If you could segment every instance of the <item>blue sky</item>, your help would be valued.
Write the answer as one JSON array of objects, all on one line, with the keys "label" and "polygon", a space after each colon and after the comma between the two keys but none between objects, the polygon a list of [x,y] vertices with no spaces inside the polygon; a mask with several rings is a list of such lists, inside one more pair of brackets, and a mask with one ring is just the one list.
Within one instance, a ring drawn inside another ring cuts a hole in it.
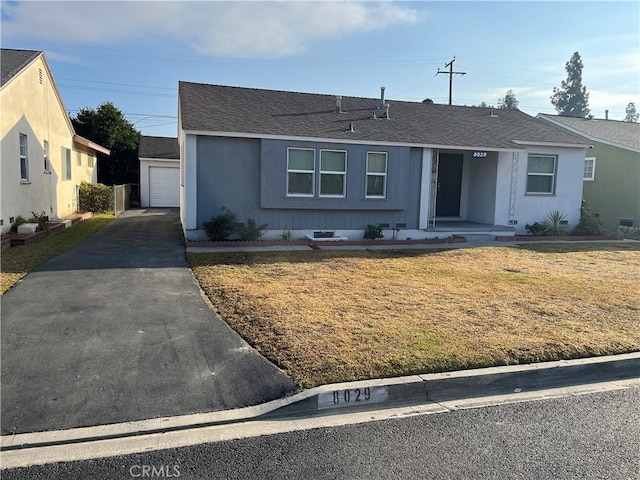
[{"label": "blue sky", "polygon": [[1,47],[44,50],[65,104],[72,115],[84,107],[94,107],[111,100],[144,135],[175,136],[177,132],[177,84],[179,80],[217,84],[376,98],[384,85],[387,99],[420,101],[430,97],[437,103],[448,102],[448,76],[434,74],[456,55],[455,70],[467,73],[454,79],[453,104],[474,105],[483,101],[494,105],[510,89],[514,90],[522,110],[529,114],[556,113],[548,97],[566,76],[565,64],[576,50],[584,61],[583,82],[590,94],[589,103],[594,116],[600,118],[624,119],[626,104],[634,101],[640,110],[640,3],[636,1],[608,2],[553,2],[533,1],[487,2],[424,2],[358,1],[326,2],[308,0],[283,2],[113,1],[2,1]]}]

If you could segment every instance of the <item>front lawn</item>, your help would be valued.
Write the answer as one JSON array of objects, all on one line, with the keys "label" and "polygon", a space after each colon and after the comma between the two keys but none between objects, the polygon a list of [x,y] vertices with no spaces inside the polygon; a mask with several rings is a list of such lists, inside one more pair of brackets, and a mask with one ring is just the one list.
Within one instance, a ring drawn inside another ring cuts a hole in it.
[{"label": "front lawn", "polygon": [[640,243],[595,244],[541,244],[515,248],[506,247],[461,249],[442,251],[323,251],[204,254],[188,254],[195,275],[219,314],[260,352],[306,387],[341,381],[608,354],[640,350]]},{"label": "front lawn", "polygon": [[39,242],[21,246],[12,247],[2,252],[0,258],[1,272],[0,293],[4,293],[26,275],[30,270],[43,263],[77,245],[92,235],[115,218],[112,214],[98,214],[74,226],[52,236],[45,238]]}]

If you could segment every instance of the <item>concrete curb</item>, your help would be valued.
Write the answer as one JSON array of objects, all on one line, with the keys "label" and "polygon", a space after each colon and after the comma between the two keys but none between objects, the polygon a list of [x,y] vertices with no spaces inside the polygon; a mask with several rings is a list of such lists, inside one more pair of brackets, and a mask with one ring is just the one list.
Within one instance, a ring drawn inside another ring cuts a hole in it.
[{"label": "concrete curb", "polygon": [[498,395],[510,395],[544,389],[622,380],[637,379],[640,387],[640,352],[625,354],[590,358],[498,367],[333,384],[316,387],[291,396],[262,404],[233,410],[187,415],[63,430],[0,436],[0,450],[7,451],[121,438],[191,429],[201,427],[245,422],[264,416],[291,416],[315,413],[342,413],[347,409],[372,406],[388,408],[402,402],[439,402]]}]

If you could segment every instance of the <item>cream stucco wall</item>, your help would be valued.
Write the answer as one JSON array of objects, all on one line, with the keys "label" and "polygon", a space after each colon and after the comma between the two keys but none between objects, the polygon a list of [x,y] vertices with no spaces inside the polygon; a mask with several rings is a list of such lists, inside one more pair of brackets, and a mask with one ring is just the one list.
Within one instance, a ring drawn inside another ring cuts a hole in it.
[{"label": "cream stucco wall", "polygon": [[[26,67],[0,89],[0,173],[1,183],[0,210],[3,234],[11,227],[10,219],[21,215],[28,219],[33,212],[39,213],[43,211],[52,218],[59,218],[74,212],[77,208],[76,201],[76,187],[82,181],[95,182],[97,174],[96,152],[73,141],[74,134],[64,107],[59,97],[45,60],[42,54]],[[21,134],[27,135],[28,182],[21,182],[19,139]],[[65,174],[65,149],[71,149],[71,179],[67,180]],[[44,161],[44,144],[46,140],[49,146],[50,173],[45,172]],[[89,166],[88,153],[94,156],[93,166]],[[81,165],[78,167],[77,152],[81,154]]]}]

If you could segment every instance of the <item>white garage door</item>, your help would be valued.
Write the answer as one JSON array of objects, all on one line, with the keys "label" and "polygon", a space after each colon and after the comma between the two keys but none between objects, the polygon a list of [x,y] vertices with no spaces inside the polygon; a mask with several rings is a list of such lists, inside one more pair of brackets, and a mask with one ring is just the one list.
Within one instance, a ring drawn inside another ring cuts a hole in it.
[{"label": "white garage door", "polygon": [[150,203],[150,207],[179,207],[179,183],[180,179],[179,168],[153,167],[149,167],[149,181]]}]

